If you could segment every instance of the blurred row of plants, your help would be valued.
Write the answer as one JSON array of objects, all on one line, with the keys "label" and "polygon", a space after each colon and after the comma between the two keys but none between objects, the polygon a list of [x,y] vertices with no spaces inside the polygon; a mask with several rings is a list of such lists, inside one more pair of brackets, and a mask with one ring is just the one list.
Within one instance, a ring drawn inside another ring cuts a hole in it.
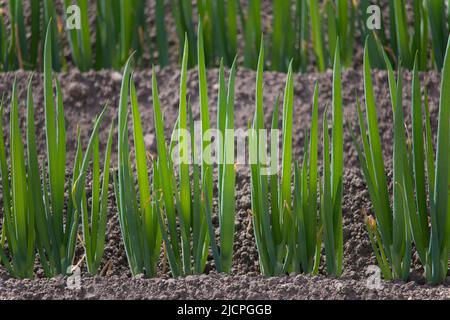
[{"label": "blurred row of plants", "polygon": [[[197,62],[196,44],[197,40],[196,25],[199,19],[202,21],[206,67],[217,67],[222,57],[226,67],[230,67],[236,55],[243,57],[243,65],[256,70],[262,34],[266,40],[264,44],[267,55],[265,69],[286,72],[291,61],[293,70],[304,72],[308,70],[323,71],[332,66],[335,48],[339,38],[343,67],[352,67],[357,45],[361,47],[368,36],[372,65],[377,68],[385,68],[383,51],[387,52],[394,66],[401,59],[404,67],[413,68],[415,52],[419,52],[419,70],[442,69],[449,30],[450,12],[447,0],[352,0],[270,0],[272,18],[268,19],[262,14],[265,1],[259,0],[242,1],[238,0],[151,0],[97,0],[95,6],[86,0],[9,0],[0,11],[0,69],[6,71],[20,69],[39,70],[43,67],[39,59],[42,48],[44,28],[52,18],[55,22],[51,33],[53,45],[52,54],[54,71],[59,71],[67,67],[64,44],[70,45],[71,61],[82,71],[97,69],[121,69],[133,51],[139,65],[156,64],[164,67],[169,64],[170,56],[167,22],[174,21],[179,44],[183,44],[186,36],[190,47],[188,67],[193,68]],[[67,29],[66,22],[74,14],[71,5],[78,5],[79,29]],[[379,22],[379,29],[370,30],[367,21]],[[147,11],[154,15],[154,19],[146,19]],[[180,62],[182,54],[182,46],[178,45]],[[89,18],[95,15],[94,23]]]}]

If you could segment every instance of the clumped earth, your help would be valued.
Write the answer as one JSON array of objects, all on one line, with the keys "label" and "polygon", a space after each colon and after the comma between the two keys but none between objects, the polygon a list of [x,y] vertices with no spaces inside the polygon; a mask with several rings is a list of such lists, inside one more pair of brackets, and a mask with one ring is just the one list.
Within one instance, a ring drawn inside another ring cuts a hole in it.
[{"label": "clumped earth", "polygon": [[[154,279],[134,278],[130,274],[120,232],[113,192],[110,187],[110,205],[106,244],[101,276],[89,276],[82,265],[81,288],[73,290],[68,287],[68,278],[60,276],[53,279],[45,279],[41,270],[37,267],[35,280],[17,280],[9,276],[4,268],[0,266],[0,299],[222,299],[450,299],[450,277],[443,285],[432,287],[425,284],[420,265],[415,257],[409,282],[382,282],[373,290],[371,266],[376,264],[365,228],[362,213],[363,209],[371,210],[371,205],[348,129],[345,133],[345,171],[343,208],[344,220],[344,274],[339,278],[328,278],[322,269],[319,276],[293,274],[272,278],[262,277],[259,272],[258,257],[251,222],[251,203],[249,169],[244,164],[237,167],[236,218],[236,233],[234,259],[232,272],[229,276],[215,273],[213,261],[208,263],[205,274],[175,279],[171,278],[165,264],[160,265],[158,277]],[[76,131],[78,125],[81,131],[83,146],[87,143],[94,117],[100,113],[104,104],[108,102],[110,106],[102,129],[100,141],[106,141],[110,121],[117,122],[117,110],[122,74],[112,71],[89,72],[84,74],[74,71],[58,75],[63,90],[68,142],[68,163],[72,163],[76,147]],[[315,73],[295,76],[294,154],[298,160],[301,156],[305,129],[309,129],[312,96],[315,81],[319,82],[320,89],[319,100],[321,111],[331,102],[332,90],[332,75],[330,71],[322,74]],[[392,119],[387,74],[381,71],[374,73],[374,85],[386,164],[388,169],[392,156]],[[166,138],[170,134],[176,119],[178,108],[177,90],[180,76],[179,69],[170,67],[157,71],[161,103],[165,116]],[[253,115],[254,107],[255,72],[243,68],[238,71],[236,82],[236,128],[246,128]],[[147,147],[151,152],[156,153],[153,119],[151,80],[151,70],[135,71],[134,78],[136,83]],[[364,101],[363,80],[361,73],[350,70],[343,73],[344,105],[346,118],[350,124],[355,125],[355,104],[357,95]],[[266,125],[270,124],[271,114],[276,97],[283,93],[285,74],[266,72],[264,78],[264,99],[266,114]],[[25,125],[24,103],[26,95],[26,85],[31,73],[19,72],[0,74],[0,94],[5,93],[5,103],[9,104],[12,81],[17,77],[21,107],[21,124]],[[43,92],[41,74],[35,74],[33,80],[34,97],[36,108],[36,124],[41,157],[45,155]],[[440,77],[439,73],[430,72],[420,75],[429,91],[433,131],[437,129]],[[195,118],[199,119],[198,92],[198,75],[193,69],[188,75],[188,93],[191,97]],[[215,119],[216,109],[218,70],[209,70],[208,77],[211,119]],[[410,91],[411,73],[404,72],[406,87],[404,93],[406,123],[409,124]],[[7,128],[9,105],[5,109],[3,127]],[[77,251],[77,262],[82,256],[83,250],[80,246]],[[113,152],[113,167],[117,167],[116,156]]]}]

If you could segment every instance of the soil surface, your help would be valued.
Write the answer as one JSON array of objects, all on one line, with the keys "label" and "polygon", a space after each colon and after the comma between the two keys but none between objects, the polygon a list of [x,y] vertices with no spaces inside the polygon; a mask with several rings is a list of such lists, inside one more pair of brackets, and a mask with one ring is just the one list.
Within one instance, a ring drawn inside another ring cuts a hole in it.
[{"label": "soil surface", "polygon": [[[4,268],[0,267],[0,299],[232,299],[450,299],[450,277],[444,285],[433,287],[426,285],[416,258],[409,282],[382,282],[377,289],[369,289],[368,283],[371,267],[375,262],[363,221],[362,209],[370,210],[371,206],[348,130],[345,131],[345,172],[343,209],[344,219],[344,273],[340,279],[327,278],[323,270],[319,276],[298,275],[294,274],[273,278],[266,278],[259,274],[258,258],[249,211],[251,206],[250,183],[248,166],[242,165],[237,167],[236,220],[236,231],[233,270],[230,276],[215,273],[213,263],[209,261],[206,274],[176,279],[171,278],[161,266],[157,279],[132,278],[127,265],[127,261],[121,238],[113,192],[111,187],[109,218],[102,276],[88,276],[83,265],[81,279],[81,289],[72,290],[67,286],[68,277],[43,278],[42,270],[36,269],[35,280],[17,280],[10,277]],[[58,75],[63,90],[67,132],[68,163],[72,163],[76,147],[76,127],[80,127],[83,145],[85,146],[95,117],[108,100],[110,106],[101,134],[101,140],[105,143],[110,121],[117,122],[117,109],[122,74],[112,71],[90,72],[82,74],[76,71]],[[321,114],[327,104],[331,103],[332,89],[332,73],[300,75],[295,77],[294,151],[296,159],[301,159],[304,131],[309,128],[312,96],[314,84],[318,80],[320,88],[319,100]],[[375,72],[373,77],[386,164],[391,163],[392,141],[392,119],[387,76],[385,72]],[[175,67],[157,70],[161,103],[165,116],[166,138],[170,135],[178,110],[179,71]],[[236,81],[236,128],[246,128],[254,113],[255,71],[239,69]],[[147,148],[156,153],[152,107],[151,70],[142,70],[134,73]],[[27,83],[31,73],[20,72],[0,74],[0,93],[5,93],[5,111],[3,127],[8,128],[10,94],[13,81],[17,77],[21,107],[21,124],[25,125],[24,106]],[[354,124],[356,95],[364,97],[362,73],[350,70],[343,73],[344,106],[346,118]],[[264,104],[268,126],[275,99],[284,91],[285,74],[266,72],[264,78]],[[44,156],[45,145],[42,79],[40,73],[33,76],[33,90],[36,109],[36,126],[41,156]],[[427,73],[420,75],[429,91],[433,131],[436,130],[440,77],[439,73]],[[218,70],[209,70],[208,78],[211,119],[215,124]],[[198,75],[193,69],[188,76],[188,93],[191,97],[195,119],[199,118],[198,95]],[[405,72],[404,102],[407,125],[409,121],[411,73]],[[81,258],[83,251],[81,247],[77,251],[77,260]],[[112,166],[117,168],[115,152]]]}]

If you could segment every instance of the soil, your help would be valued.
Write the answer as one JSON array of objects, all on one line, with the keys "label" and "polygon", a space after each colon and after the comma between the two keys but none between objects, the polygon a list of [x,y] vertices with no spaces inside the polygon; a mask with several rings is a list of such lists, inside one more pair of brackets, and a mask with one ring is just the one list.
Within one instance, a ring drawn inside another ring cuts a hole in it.
[{"label": "soil", "polygon": [[[236,219],[236,236],[233,268],[230,276],[215,273],[212,263],[208,265],[206,274],[173,279],[161,268],[156,279],[133,278],[129,272],[120,232],[112,188],[110,194],[110,205],[103,275],[91,277],[82,269],[81,290],[69,290],[66,277],[43,279],[42,270],[37,269],[35,280],[17,280],[10,277],[4,268],[0,267],[0,299],[276,299],[450,299],[450,277],[444,285],[433,287],[425,285],[421,270],[416,258],[409,282],[383,282],[378,290],[367,287],[371,267],[375,262],[363,221],[362,209],[370,210],[371,206],[348,130],[345,131],[345,169],[343,211],[344,217],[344,274],[339,279],[326,277],[323,272],[318,276],[298,275],[294,274],[273,278],[266,278],[259,274],[258,257],[249,212],[251,204],[249,169],[245,166],[237,166]],[[90,72],[82,74],[75,70],[58,75],[63,90],[67,132],[68,163],[73,159],[76,148],[76,127],[80,127],[83,145],[87,142],[93,120],[108,100],[110,106],[102,129],[100,141],[106,141],[110,121],[116,122],[121,78],[120,73],[113,71]],[[327,103],[331,103],[332,90],[332,73],[328,72],[323,74],[313,73],[295,76],[294,154],[297,159],[301,159],[304,131],[310,123],[311,101],[315,81],[319,82],[320,89],[319,102],[322,113]],[[165,116],[166,138],[174,125],[178,107],[177,93],[180,78],[178,69],[170,67],[157,71],[161,103]],[[385,161],[388,168],[391,161],[392,119],[386,72],[375,72],[374,85],[378,104],[380,129],[382,133]],[[254,111],[255,71],[239,69],[236,82],[236,128],[245,128]],[[151,70],[145,69],[134,73],[147,147],[156,153],[152,114]],[[362,73],[350,70],[343,73],[344,104],[345,114],[350,123],[355,123],[355,96],[364,97]],[[285,74],[266,72],[264,78],[264,97],[267,125],[269,125],[274,101],[284,90]],[[5,93],[5,103],[9,105],[12,82],[17,77],[21,107],[21,124],[25,125],[24,107],[26,85],[31,74],[19,71],[15,73],[0,74],[0,93]],[[43,93],[41,74],[34,74],[33,88],[36,111],[37,140],[43,157],[45,148]],[[439,97],[440,74],[431,72],[420,75],[429,91],[432,125],[435,131]],[[198,76],[193,69],[188,76],[188,89],[195,117],[199,118],[198,95]],[[209,70],[208,77],[211,119],[215,119],[216,107],[218,70]],[[411,73],[405,72],[404,104],[407,124],[409,124],[410,89]],[[9,117],[9,106],[6,106],[3,128],[7,127],[6,122]],[[78,248],[77,260],[82,254],[82,249]],[[117,166],[115,157],[113,167]]]}]

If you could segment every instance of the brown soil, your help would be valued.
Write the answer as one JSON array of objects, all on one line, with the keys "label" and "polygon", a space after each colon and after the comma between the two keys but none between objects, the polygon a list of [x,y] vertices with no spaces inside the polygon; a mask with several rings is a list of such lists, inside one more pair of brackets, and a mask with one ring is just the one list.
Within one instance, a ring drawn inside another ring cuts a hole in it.
[{"label": "brown soil", "polygon": [[[110,269],[105,276],[92,277],[82,272],[82,290],[68,290],[66,283],[68,278],[43,279],[41,270],[36,270],[36,279],[20,281],[12,278],[0,266],[0,299],[167,299],[344,299],[450,299],[450,279],[442,286],[432,287],[425,285],[419,265],[415,265],[410,282],[383,282],[382,290],[369,290],[367,286],[368,267],[375,262],[365,229],[361,212],[363,208],[370,210],[371,206],[349,133],[345,132],[345,171],[343,211],[344,215],[344,274],[340,279],[327,278],[323,275],[318,276],[296,275],[268,278],[259,275],[258,258],[249,214],[250,204],[250,183],[248,167],[240,166],[238,170],[236,202],[237,206],[235,251],[232,276],[215,274],[211,262],[209,274],[173,279],[161,271],[156,279],[133,279],[128,270],[126,258],[121,240],[113,192],[110,193],[110,213],[104,262],[110,264]],[[119,73],[111,71],[91,72],[83,74],[73,71],[58,75],[63,88],[68,140],[68,158],[72,160],[75,150],[76,126],[80,125],[84,146],[87,141],[95,115],[99,113],[107,100],[111,104],[105,122],[116,121],[121,77]],[[301,156],[305,128],[309,127],[313,86],[316,80],[320,85],[320,107],[322,112],[327,103],[331,102],[331,73],[295,76],[294,152],[297,159]],[[391,162],[392,120],[386,73],[380,72],[374,74],[374,83],[378,104],[380,127],[387,164]],[[254,105],[255,72],[241,68],[237,74],[236,91],[236,127],[245,127],[253,115]],[[165,113],[166,137],[174,124],[178,106],[177,92],[179,84],[179,70],[171,68],[157,71],[161,103]],[[135,77],[148,149],[155,151],[152,111],[151,73],[149,69],[135,72]],[[350,122],[354,122],[355,95],[363,96],[363,82],[360,72],[348,71],[343,74],[343,84],[345,113]],[[266,120],[269,125],[274,99],[283,92],[285,75],[269,72],[264,75]],[[33,83],[39,143],[42,154],[45,147],[42,79],[36,73]],[[5,100],[8,104],[13,80],[17,76],[21,105],[25,101],[26,85],[31,73],[20,72],[0,74],[0,93],[6,93]],[[422,75],[429,91],[433,124],[435,130],[438,108],[440,76],[436,73],[427,73]],[[198,77],[194,70],[188,73],[188,93],[191,97],[195,118],[199,117],[198,98]],[[208,77],[211,118],[215,119],[217,91],[217,70],[209,70]],[[410,105],[410,73],[405,73],[406,90],[404,95],[405,107]],[[109,125],[105,124],[102,129],[101,141],[105,141]],[[4,128],[9,115],[9,107],[5,111]],[[25,123],[25,118],[22,114],[20,122]],[[77,254],[82,254],[81,247]]]}]

